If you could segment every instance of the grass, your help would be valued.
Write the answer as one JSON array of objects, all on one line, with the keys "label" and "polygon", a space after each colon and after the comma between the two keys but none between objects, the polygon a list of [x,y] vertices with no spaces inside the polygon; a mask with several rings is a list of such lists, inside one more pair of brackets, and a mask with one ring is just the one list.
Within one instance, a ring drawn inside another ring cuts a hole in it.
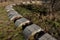
[{"label": "grass", "polygon": [[18,6],[18,5],[13,8],[26,18],[33,22],[34,23],[38,25],[46,31],[44,32],[47,32],[51,35],[55,37],[59,40],[60,40],[60,14],[57,12],[54,13],[56,14],[49,13],[51,14],[42,15],[44,14],[40,15],[41,13],[36,12],[32,12],[32,11],[24,7]]},{"label": "grass", "polygon": [[8,15],[7,17],[8,13],[5,11],[4,7],[0,7],[0,40],[24,40],[24,38],[19,28],[15,29],[14,23],[13,22],[9,20]]}]

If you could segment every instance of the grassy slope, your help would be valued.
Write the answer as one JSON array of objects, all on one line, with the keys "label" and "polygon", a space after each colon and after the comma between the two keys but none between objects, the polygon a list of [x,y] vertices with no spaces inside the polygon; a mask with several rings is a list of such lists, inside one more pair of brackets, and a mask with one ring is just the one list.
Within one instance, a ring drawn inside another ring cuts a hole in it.
[{"label": "grassy slope", "polygon": [[0,40],[24,40],[24,39],[20,31],[20,29],[16,28],[18,29],[14,29],[14,27],[15,27],[13,22],[9,20],[6,12],[4,9],[4,7],[0,7]]},{"label": "grassy slope", "polygon": [[[56,14],[52,15],[52,14],[44,16],[45,15],[39,15],[38,13],[34,13],[27,9],[23,8],[19,6],[15,6],[14,9],[20,13],[22,15],[33,22],[34,23],[38,25],[43,28],[46,32],[50,33],[51,35],[55,37],[59,40],[60,40],[60,21],[59,23],[60,19],[60,14]],[[55,19],[54,20],[54,18],[55,18]]]}]

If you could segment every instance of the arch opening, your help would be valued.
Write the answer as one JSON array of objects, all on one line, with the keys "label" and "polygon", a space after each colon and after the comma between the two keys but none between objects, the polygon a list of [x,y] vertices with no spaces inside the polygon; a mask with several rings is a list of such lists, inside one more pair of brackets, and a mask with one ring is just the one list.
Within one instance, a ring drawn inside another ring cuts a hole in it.
[{"label": "arch opening", "polygon": [[45,32],[43,31],[41,31],[37,33],[34,35],[34,40],[38,40],[38,38],[39,38],[45,34]]}]

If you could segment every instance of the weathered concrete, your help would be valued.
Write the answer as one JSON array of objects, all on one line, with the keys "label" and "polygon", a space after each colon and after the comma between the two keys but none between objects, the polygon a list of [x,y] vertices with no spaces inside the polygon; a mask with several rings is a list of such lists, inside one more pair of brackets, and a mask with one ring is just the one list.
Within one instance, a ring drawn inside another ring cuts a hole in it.
[{"label": "weathered concrete", "polygon": [[41,37],[37,39],[39,40],[56,40],[56,39],[47,33],[46,33]]},{"label": "weathered concrete", "polygon": [[9,17],[11,21],[18,20],[16,19],[22,18],[22,16],[18,14],[19,13],[13,10],[12,10],[8,12],[8,17]]},{"label": "weathered concrete", "polygon": [[29,24],[31,22],[29,20],[25,18],[21,18],[21,19],[16,20],[15,25],[16,27],[20,27],[22,29],[24,25]]},{"label": "weathered concrete", "polygon": [[42,29],[38,26],[39,25],[33,24],[28,26],[24,29],[23,33],[25,37],[25,39],[30,40],[34,39],[34,35],[38,32],[40,32],[44,30]]},{"label": "weathered concrete", "polygon": [[11,5],[9,5],[5,7],[6,11],[8,12],[15,9],[11,8],[14,6]]}]

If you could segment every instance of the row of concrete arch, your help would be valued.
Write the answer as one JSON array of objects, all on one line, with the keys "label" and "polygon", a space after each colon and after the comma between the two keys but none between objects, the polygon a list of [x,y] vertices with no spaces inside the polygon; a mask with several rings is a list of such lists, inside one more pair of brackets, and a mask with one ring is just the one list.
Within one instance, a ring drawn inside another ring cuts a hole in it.
[{"label": "row of concrete arch", "polygon": [[6,10],[8,14],[8,18],[12,21],[13,21],[17,29],[17,27],[18,27],[23,30],[23,34],[25,38],[25,40],[58,40],[56,39],[47,33],[45,33],[43,29],[37,25],[32,23],[31,21],[25,18],[20,14],[13,9],[13,6],[15,6],[15,4],[11,4],[13,5],[9,5],[5,7]]}]

